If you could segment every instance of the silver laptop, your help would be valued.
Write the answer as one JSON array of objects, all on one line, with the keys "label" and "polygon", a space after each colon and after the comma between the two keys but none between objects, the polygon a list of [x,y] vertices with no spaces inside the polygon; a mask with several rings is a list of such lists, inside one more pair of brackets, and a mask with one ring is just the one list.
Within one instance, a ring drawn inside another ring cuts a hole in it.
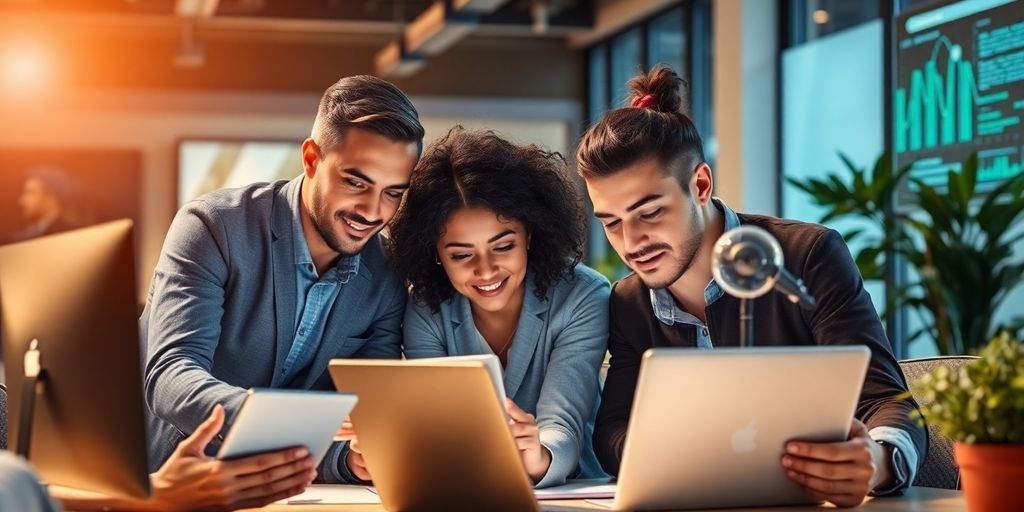
[{"label": "silver laptop", "polygon": [[618,510],[652,510],[814,504],[819,502],[786,476],[781,460],[786,440],[838,441],[846,438],[863,383],[871,351],[863,346],[698,349],[662,348],[648,350],[644,355],[625,443],[616,496],[611,506]]}]

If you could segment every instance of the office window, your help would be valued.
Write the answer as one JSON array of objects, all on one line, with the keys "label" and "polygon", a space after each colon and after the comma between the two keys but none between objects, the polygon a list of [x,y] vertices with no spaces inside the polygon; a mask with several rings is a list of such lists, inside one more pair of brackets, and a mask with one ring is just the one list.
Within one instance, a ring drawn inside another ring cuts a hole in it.
[{"label": "office window", "polygon": [[[906,10],[933,4],[938,0],[783,0],[782,40],[786,48],[781,59],[780,124],[780,151],[782,176],[803,179],[813,176],[822,177],[835,172],[843,177],[843,164],[836,154],[841,151],[859,165],[869,166],[887,149],[891,149],[891,79],[893,43],[890,39],[896,15]],[[933,355],[923,343],[907,344],[907,334],[916,330],[917,317],[895,314],[887,318],[887,333],[897,357],[919,357]],[[821,212],[807,206],[807,195],[785,184],[779,203],[784,216],[813,221],[819,220]],[[886,294],[904,284],[909,267],[905,267],[886,283],[865,282],[880,313],[886,301]],[[855,254],[867,243],[864,236],[848,244]],[[831,222],[829,226],[844,229],[843,223]],[[844,123],[834,123],[833,119],[845,119]]]},{"label": "office window", "polygon": [[664,63],[672,67],[688,84],[685,99],[690,108],[690,114],[705,139],[713,139],[711,116],[712,107],[711,86],[712,67],[711,4],[711,0],[690,0],[677,3],[669,8],[641,21],[594,45],[588,50],[587,99],[587,125],[598,119],[604,111],[621,106],[626,97],[626,82],[642,70],[646,70],[658,63]]},{"label": "office window", "polygon": [[610,71],[612,92],[610,99],[610,107],[614,108],[623,105],[627,98],[627,89],[626,82],[635,75],[643,68],[642,55],[641,33],[639,28],[635,28],[620,35],[611,41]]},{"label": "office window", "polygon": [[587,116],[586,125],[594,122],[609,108],[607,70],[608,49],[606,45],[599,45],[590,49],[588,59],[588,95]]},{"label": "office window", "polygon": [[661,63],[667,64],[677,71],[686,69],[685,57],[687,49],[684,27],[683,7],[678,7],[652,20],[648,26],[647,35],[647,44],[648,50],[647,61],[651,66]]},{"label": "office window", "polygon": [[803,44],[862,24],[882,16],[882,3],[877,0],[789,0],[784,3],[789,25],[785,42],[787,47]]}]

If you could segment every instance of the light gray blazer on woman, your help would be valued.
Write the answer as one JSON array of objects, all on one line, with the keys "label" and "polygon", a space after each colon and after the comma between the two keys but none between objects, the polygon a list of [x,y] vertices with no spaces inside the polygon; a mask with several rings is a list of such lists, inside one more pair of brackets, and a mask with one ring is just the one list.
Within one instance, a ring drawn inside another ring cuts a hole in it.
[{"label": "light gray blazer on woman", "polygon": [[[560,485],[568,478],[595,478],[605,476],[593,452],[591,439],[599,394],[599,370],[607,348],[610,286],[606,278],[586,266],[577,265],[569,276],[553,284],[548,290],[546,301],[536,297],[533,274],[528,273],[525,280],[525,298],[515,336],[508,354],[504,378],[506,393],[519,407],[536,416],[541,443],[552,453],[551,466],[536,487]],[[404,325],[404,350],[407,358],[419,358],[494,353],[475,327],[468,299],[460,293],[440,305],[439,311],[434,312],[425,304],[410,301],[406,311]]]}]

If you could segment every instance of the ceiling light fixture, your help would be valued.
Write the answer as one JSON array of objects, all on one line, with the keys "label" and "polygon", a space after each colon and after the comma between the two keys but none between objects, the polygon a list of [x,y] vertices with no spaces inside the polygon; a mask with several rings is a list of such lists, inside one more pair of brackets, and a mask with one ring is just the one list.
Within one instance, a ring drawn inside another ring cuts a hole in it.
[{"label": "ceiling light fixture", "polygon": [[546,0],[534,0],[531,5],[531,12],[532,24],[531,26],[533,33],[540,35],[546,34],[549,28],[550,6]]},{"label": "ceiling light fixture", "polygon": [[196,26],[195,19],[189,18],[182,21],[182,36],[176,53],[173,58],[173,62],[176,67],[183,68],[201,68],[205,63],[205,53],[202,44],[197,38],[195,34]]},{"label": "ceiling light fixture", "polygon": [[201,17],[206,18],[212,17],[216,12],[220,0],[176,0],[175,5],[175,14],[180,17],[186,17],[197,18]]}]

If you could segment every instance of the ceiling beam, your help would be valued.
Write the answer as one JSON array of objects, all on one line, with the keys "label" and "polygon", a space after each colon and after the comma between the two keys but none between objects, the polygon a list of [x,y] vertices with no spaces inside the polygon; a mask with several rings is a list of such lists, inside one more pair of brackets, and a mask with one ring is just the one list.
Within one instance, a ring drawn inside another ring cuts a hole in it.
[{"label": "ceiling beam", "polygon": [[478,17],[474,13],[454,11],[449,2],[442,0],[438,0],[406,26],[404,36],[409,52],[436,55],[442,53],[475,29],[479,23]]},{"label": "ceiling beam", "polygon": [[494,12],[508,2],[508,0],[452,0],[452,4],[455,10],[461,11],[465,10],[483,14],[489,14]]},{"label": "ceiling beam", "polygon": [[407,51],[403,42],[399,40],[393,40],[374,56],[374,65],[375,73],[379,76],[403,78],[410,76],[418,72],[426,65],[425,57]]},{"label": "ceiling beam", "polygon": [[657,12],[671,7],[677,0],[594,0],[594,20],[592,29],[584,33],[573,35],[568,38],[568,43],[571,48],[580,48],[589,46]]}]

